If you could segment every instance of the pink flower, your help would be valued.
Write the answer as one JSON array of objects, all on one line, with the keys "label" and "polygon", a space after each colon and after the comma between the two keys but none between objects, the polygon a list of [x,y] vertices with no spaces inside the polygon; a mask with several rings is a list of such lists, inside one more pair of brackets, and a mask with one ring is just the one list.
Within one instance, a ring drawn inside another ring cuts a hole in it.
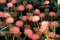
[{"label": "pink flower", "polygon": [[12,3],[7,3],[7,7],[9,8],[14,6],[13,5]]},{"label": "pink flower", "polygon": [[39,17],[43,18],[44,16],[45,18],[45,14],[41,13],[40,15],[39,13]]},{"label": "pink flower", "polygon": [[39,16],[33,16],[32,20],[33,22],[37,22],[39,20]]},{"label": "pink flower", "polygon": [[6,19],[6,23],[13,23],[14,22],[14,18],[10,17],[9,17],[7,18]]},{"label": "pink flower", "polygon": [[34,12],[34,14],[40,14],[40,10],[39,9],[35,9]]},{"label": "pink flower", "polygon": [[17,1],[15,0],[11,0],[11,3],[15,4]]},{"label": "pink flower", "polygon": [[30,10],[33,8],[32,4],[27,4],[26,8]]},{"label": "pink flower", "polygon": [[10,14],[6,12],[4,12],[2,17],[5,18],[10,17]]},{"label": "pink flower", "polygon": [[29,16],[28,19],[30,21],[32,21],[33,16]]},{"label": "pink flower", "polygon": [[19,34],[20,33],[20,29],[18,27],[14,26],[13,28],[12,26],[9,30],[11,34]]},{"label": "pink flower", "polygon": [[0,17],[4,16],[3,15],[3,12],[0,12]]},{"label": "pink flower", "polygon": [[40,26],[40,27],[39,31],[43,33],[47,32],[49,29],[49,27],[44,26]]},{"label": "pink flower", "polygon": [[50,26],[50,22],[48,21],[42,21],[41,24],[41,26],[46,26],[46,27]]},{"label": "pink flower", "polygon": [[49,32],[49,37],[55,37],[55,33],[53,32]]},{"label": "pink flower", "polygon": [[20,27],[23,26],[23,22],[19,20],[20,21],[16,21],[16,26]]},{"label": "pink flower", "polygon": [[27,20],[27,16],[22,16],[21,20],[26,21]]},{"label": "pink flower", "polygon": [[30,38],[32,37],[33,33],[31,29],[25,29],[24,32],[24,34]]},{"label": "pink flower", "polygon": [[51,22],[50,26],[54,27],[58,27],[59,25],[60,24],[56,21],[52,21],[54,22]]},{"label": "pink flower", "polygon": [[31,39],[35,40],[39,39],[39,35],[35,34],[33,34],[31,38]]},{"label": "pink flower", "polygon": [[50,4],[49,0],[47,0],[43,3],[46,4]]},{"label": "pink flower", "polygon": [[50,11],[49,16],[55,16],[56,15],[55,12],[51,12]]},{"label": "pink flower", "polygon": [[20,5],[20,7],[19,5],[17,9],[20,11],[24,11],[24,9],[25,9],[23,5]]},{"label": "pink flower", "polygon": [[6,0],[0,0],[0,3],[6,3]]},{"label": "pink flower", "polygon": [[48,31],[49,29],[49,27],[47,27],[51,24],[50,23],[49,21],[42,21],[41,24],[39,31],[43,33]]}]

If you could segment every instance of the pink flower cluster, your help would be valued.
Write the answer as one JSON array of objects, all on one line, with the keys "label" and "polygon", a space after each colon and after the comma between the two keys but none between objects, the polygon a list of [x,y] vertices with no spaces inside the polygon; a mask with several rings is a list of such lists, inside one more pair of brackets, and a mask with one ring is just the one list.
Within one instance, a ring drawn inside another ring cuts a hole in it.
[{"label": "pink flower cluster", "polygon": [[51,12],[50,11],[49,16],[55,16],[56,15],[55,12]]},{"label": "pink flower cluster", "polygon": [[43,21],[42,23],[41,21],[41,25],[39,30],[43,33],[49,31],[49,24],[51,24],[47,21]]},{"label": "pink flower cluster", "polygon": [[29,38],[33,40],[37,40],[39,37],[39,35],[37,34],[33,34],[32,30],[30,29],[25,29],[24,31],[25,35],[29,37]]},{"label": "pink flower cluster", "polygon": [[17,1],[15,0],[11,0],[11,3],[15,4]]},{"label": "pink flower cluster", "polygon": [[23,22],[19,20],[17,21],[16,22],[16,26],[20,27],[23,26]]},{"label": "pink flower cluster", "polygon": [[[36,30],[35,33],[33,33],[33,29],[32,31],[33,28],[34,27],[30,27],[30,21],[31,22],[32,22],[33,25],[32,26],[35,26],[36,24],[37,22],[37,26],[40,28],[34,29],[37,30],[43,34],[46,32],[49,32],[49,34],[47,35],[50,37],[54,37],[55,35],[55,33],[54,32],[50,32],[49,31],[49,27],[55,27],[55,28],[59,26],[59,23],[56,21],[50,21],[52,22],[48,21],[44,21],[42,20],[41,22],[41,17],[42,19],[45,18],[46,15],[39,10],[41,9],[36,9],[38,8],[34,9],[32,4],[28,4],[28,2],[25,7],[23,4],[22,4],[16,7],[16,9],[14,9],[14,11],[15,13],[17,9],[17,12],[22,12],[22,14],[26,12],[23,12],[27,10],[26,9],[30,11],[30,10],[35,9],[32,11],[34,12],[29,14],[28,12],[28,15],[23,15],[25,16],[21,15],[23,16],[18,15],[16,16],[19,16],[17,21],[15,18],[15,17],[12,16],[12,13],[14,12],[1,12],[0,10],[0,18],[3,18],[5,23],[8,24],[12,25],[9,29],[9,31],[11,34],[15,34],[15,35],[20,33],[21,32],[20,29],[21,27],[24,28],[24,34],[28,37],[33,40],[36,40],[40,38],[40,34],[38,33],[37,32]],[[7,7],[5,8],[9,9],[12,8],[12,10],[14,6],[15,8],[14,4],[17,3],[17,0],[11,0],[8,4],[7,2]],[[54,12],[50,12],[48,13],[49,17],[57,16],[56,15],[56,13]],[[44,6],[45,4],[49,4],[51,3],[47,0],[43,2]],[[6,3],[6,0],[0,0],[0,3]],[[25,22],[27,22],[26,26],[27,24],[29,27],[25,27]],[[21,13],[16,13],[19,14]],[[0,24],[1,26],[1,22]],[[6,25],[8,26],[10,25]],[[30,28],[31,28],[32,28],[31,30]],[[31,15],[30,16],[30,14],[31,14]],[[19,18],[20,17],[22,18]],[[14,23],[15,24],[13,24],[13,23]],[[40,23],[40,24],[39,25],[39,23]],[[54,30],[54,29],[53,28],[53,30]],[[28,25],[28,24],[29,24],[29,25]],[[34,24],[35,24],[35,25],[34,25]]]},{"label": "pink flower cluster", "polygon": [[6,3],[6,0],[0,0],[0,3]]},{"label": "pink flower cluster", "polygon": [[12,23],[14,22],[14,18],[10,17],[8,17],[7,19],[6,17],[6,22],[7,24]]},{"label": "pink flower cluster", "polygon": [[39,20],[39,16],[33,16],[32,20],[33,22],[37,22]]},{"label": "pink flower cluster", "polygon": [[25,21],[29,18],[26,16],[22,16],[21,19],[23,21]]},{"label": "pink flower cluster", "polygon": [[10,17],[9,13],[5,12],[0,12],[0,17],[5,18]]},{"label": "pink flower cluster", "polygon": [[24,11],[24,9],[25,9],[23,5],[21,5],[16,8],[20,11]]},{"label": "pink flower cluster", "polygon": [[47,31],[48,32],[49,31],[49,27],[58,27],[59,25],[59,23],[55,21],[51,22],[47,21],[42,21],[40,25],[42,25],[40,27],[40,31],[43,33]]},{"label": "pink flower cluster", "polygon": [[39,9],[35,9],[34,12],[34,14],[40,14],[40,10]]},{"label": "pink flower cluster", "polygon": [[27,4],[26,8],[30,10],[33,8],[32,4]]},{"label": "pink flower cluster", "polygon": [[45,2],[44,0],[44,4],[50,4],[49,0],[46,0]]},{"label": "pink flower cluster", "polygon": [[53,21],[53,23],[52,21],[50,25],[53,27],[58,27],[59,25],[60,24],[56,21]]},{"label": "pink flower cluster", "polygon": [[20,29],[18,27],[14,26],[9,29],[9,30],[11,34],[15,34],[15,35],[20,33]]},{"label": "pink flower cluster", "polygon": [[50,36],[51,38],[55,37],[55,33],[53,32],[49,32],[48,36],[49,34],[49,38]]},{"label": "pink flower cluster", "polygon": [[13,7],[13,3],[7,3],[7,8]]}]

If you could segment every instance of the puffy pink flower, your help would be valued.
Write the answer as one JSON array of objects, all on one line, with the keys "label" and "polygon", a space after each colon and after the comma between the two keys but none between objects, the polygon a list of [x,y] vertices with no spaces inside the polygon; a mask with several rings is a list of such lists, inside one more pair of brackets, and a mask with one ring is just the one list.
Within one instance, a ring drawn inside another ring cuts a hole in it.
[{"label": "puffy pink flower", "polygon": [[39,9],[35,9],[34,12],[34,14],[40,14],[40,10]]},{"label": "puffy pink flower", "polygon": [[4,16],[3,15],[3,12],[0,12],[0,17]]},{"label": "puffy pink flower", "polygon": [[51,12],[50,11],[49,16],[55,16],[56,15],[55,12]]},{"label": "puffy pink flower", "polygon": [[33,16],[29,16],[28,19],[30,21],[32,21]]},{"label": "puffy pink flower", "polygon": [[28,20],[27,19],[27,16],[22,16],[21,20],[22,19],[24,21]]},{"label": "puffy pink flower", "polygon": [[2,17],[5,18],[10,17],[10,14],[6,12],[4,12]]},{"label": "puffy pink flower", "polygon": [[14,6],[13,5],[12,3],[7,3],[7,7],[9,8]]},{"label": "puffy pink flower", "polygon": [[50,22],[48,21],[42,21],[41,24],[41,26],[46,26],[46,27],[50,26]]},{"label": "puffy pink flower", "polygon": [[0,0],[0,3],[6,3],[6,0]]},{"label": "puffy pink flower", "polygon": [[47,0],[43,3],[46,4],[50,4],[49,0]]},{"label": "puffy pink flower", "polygon": [[11,0],[11,3],[15,4],[17,1],[15,0]]},{"label": "puffy pink flower", "polygon": [[20,32],[20,31],[19,27],[14,27],[16,26],[12,27],[9,29],[10,33],[15,34],[19,34]]},{"label": "puffy pink flower", "polygon": [[30,10],[33,8],[32,4],[27,4],[26,8]]},{"label": "puffy pink flower", "polygon": [[52,21],[54,22],[51,22],[50,26],[54,27],[58,27],[59,25],[60,24],[56,21]]},{"label": "puffy pink flower", "polygon": [[55,33],[53,32],[49,32],[48,36],[49,34],[49,37],[53,38],[51,37],[55,37]]},{"label": "puffy pink flower", "polygon": [[35,34],[33,34],[31,38],[31,39],[35,40],[39,39],[39,35]]},{"label": "puffy pink flower", "polygon": [[30,38],[32,37],[33,33],[31,29],[25,29],[24,32],[24,34]]},{"label": "puffy pink flower", "polygon": [[39,20],[39,16],[33,16],[32,20],[33,22],[37,22]]},{"label": "puffy pink flower", "polygon": [[43,18],[44,16],[45,18],[45,14],[41,13],[40,15],[39,13],[39,17]]},{"label": "puffy pink flower", "polygon": [[13,23],[14,22],[14,18],[10,17],[9,17],[7,18],[6,19],[6,23]]},{"label": "puffy pink flower", "polygon": [[49,29],[49,27],[44,26],[40,26],[40,27],[39,31],[43,33],[48,31]]},{"label": "puffy pink flower", "polygon": [[16,21],[16,26],[20,27],[23,26],[23,22],[19,20],[20,21]]},{"label": "puffy pink flower", "polygon": [[20,5],[20,7],[19,5],[17,9],[20,11],[24,11],[25,7],[22,5]]}]

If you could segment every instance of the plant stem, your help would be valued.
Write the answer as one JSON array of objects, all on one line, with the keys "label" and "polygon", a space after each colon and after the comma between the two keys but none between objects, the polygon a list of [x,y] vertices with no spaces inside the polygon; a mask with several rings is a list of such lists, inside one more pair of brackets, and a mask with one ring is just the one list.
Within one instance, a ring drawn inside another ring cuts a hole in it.
[{"label": "plant stem", "polygon": [[25,36],[23,40],[25,40],[26,36]]},{"label": "plant stem", "polygon": [[35,22],[34,25],[35,26],[36,26]]},{"label": "plant stem", "polygon": [[42,18],[40,18],[41,20],[42,23]]},{"label": "plant stem", "polygon": [[21,18],[22,16],[22,11],[21,13]]},{"label": "plant stem", "polygon": [[4,34],[5,40],[7,40],[7,36],[5,35]]},{"label": "plant stem", "polygon": [[6,8],[4,8],[4,12],[6,12]]},{"label": "plant stem", "polygon": [[50,27],[52,31],[54,31],[52,27]]},{"label": "plant stem", "polygon": [[39,26],[37,22],[36,22],[38,29],[39,27]]},{"label": "plant stem", "polygon": [[55,27],[51,28],[53,27],[50,27],[53,32],[55,33],[56,32],[56,28]]},{"label": "plant stem", "polygon": [[52,18],[51,16],[51,20],[52,22]]},{"label": "plant stem", "polygon": [[56,28],[54,26],[54,34],[56,32]]},{"label": "plant stem", "polygon": [[13,37],[13,40],[15,39],[15,34]]},{"label": "plant stem", "polygon": [[27,22],[26,20],[26,24],[29,24]]},{"label": "plant stem", "polygon": [[30,14],[30,9],[29,12]]},{"label": "plant stem", "polygon": [[49,32],[45,32],[46,39],[49,40],[48,33]]}]

